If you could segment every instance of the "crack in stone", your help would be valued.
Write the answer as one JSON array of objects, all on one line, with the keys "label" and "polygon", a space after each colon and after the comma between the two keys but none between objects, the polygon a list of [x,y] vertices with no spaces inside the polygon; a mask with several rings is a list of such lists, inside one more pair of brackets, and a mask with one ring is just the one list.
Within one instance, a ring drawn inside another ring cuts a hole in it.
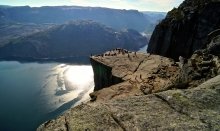
[{"label": "crack in stone", "polygon": [[122,76],[122,80],[123,79],[129,75],[133,75],[131,74],[124,74],[126,75]]},{"label": "crack in stone", "polygon": [[66,116],[65,119],[65,123],[64,124],[67,131],[69,131],[69,126]]},{"label": "crack in stone", "polygon": [[210,123],[205,122],[205,121],[200,118],[195,118],[186,113],[182,112],[184,111],[178,110],[169,103],[169,101],[168,101],[164,98],[161,96],[157,94],[154,94],[154,96],[158,98],[168,105],[169,107],[178,113],[182,115],[186,116],[191,119],[194,120],[198,120],[202,123],[210,127]]},{"label": "crack in stone", "polygon": [[110,114],[114,121],[121,127],[123,131],[126,131],[126,129],[124,125],[111,113],[112,114]]},{"label": "crack in stone", "polygon": [[180,110],[178,110],[169,103],[170,102],[166,100],[166,99],[159,95],[158,94],[154,94],[154,96],[158,98],[168,105],[169,107],[178,113],[188,117],[192,119],[196,119],[192,117],[189,115],[190,114],[185,113]]},{"label": "crack in stone", "polygon": [[140,66],[144,61],[145,60],[142,60],[134,71],[134,73],[138,70]]}]

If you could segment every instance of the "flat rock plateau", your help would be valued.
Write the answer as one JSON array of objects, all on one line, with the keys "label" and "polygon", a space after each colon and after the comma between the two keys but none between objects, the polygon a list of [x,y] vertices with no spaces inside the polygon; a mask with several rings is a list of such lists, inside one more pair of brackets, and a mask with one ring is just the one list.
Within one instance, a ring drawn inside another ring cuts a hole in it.
[{"label": "flat rock plateau", "polygon": [[[90,102],[82,104],[65,112],[64,114],[53,120],[48,121],[40,126],[37,130],[39,131],[56,130],[216,130],[220,129],[219,122],[220,124],[220,90],[219,61],[219,57],[209,54],[205,54],[206,51],[198,51],[189,59],[184,61],[176,62],[174,60],[161,56],[132,52],[122,49],[115,49],[100,55],[92,56],[91,59],[91,63],[93,67],[95,80],[95,91],[89,95],[92,97]],[[208,55],[211,59],[205,59]]]}]

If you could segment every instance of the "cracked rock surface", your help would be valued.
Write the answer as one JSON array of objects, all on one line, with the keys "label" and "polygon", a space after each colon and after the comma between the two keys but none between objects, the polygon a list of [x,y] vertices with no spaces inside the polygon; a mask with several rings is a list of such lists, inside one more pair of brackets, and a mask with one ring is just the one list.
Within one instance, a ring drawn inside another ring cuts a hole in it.
[{"label": "cracked rock surface", "polygon": [[[115,50],[109,51],[101,55],[93,56],[91,58],[91,62],[93,67],[95,83],[99,83],[95,85],[95,91],[90,96],[98,100],[108,100],[113,98],[117,98],[138,95],[145,95],[166,90],[171,88],[180,83],[178,82],[179,78],[179,75],[181,71],[179,65],[171,59],[164,57],[160,56],[134,52],[130,52],[123,49],[119,49],[119,51]],[[122,80],[117,83],[114,82],[113,78],[119,78]],[[109,71],[104,70],[109,68]],[[105,73],[110,71],[110,74]],[[101,74],[100,72],[106,72]],[[105,85],[108,85],[106,89]],[[102,83],[102,85],[99,84]]]},{"label": "cracked rock surface", "polygon": [[219,130],[220,128],[220,75],[211,79],[195,88],[182,90],[176,89],[148,95],[136,96],[127,97],[126,99],[115,99],[104,102],[90,102],[76,107],[66,112],[66,113],[54,120],[49,121],[42,125],[36,130],[40,131],[55,130],[59,131],[90,130],[159,130],[174,130],[178,131],[183,130],[191,131],[198,130]]},{"label": "cracked rock surface", "polygon": [[[109,52],[107,52],[103,55],[93,56],[93,65],[98,67],[93,71],[99,73],[101,78],[107,76],[102,84],[107,84],[104,82],[110,82],[110,87],[104,87],[90,94],[92,100],[89,102],[78,106],[69,110],[62,115],[55,119],[48,121],[40,126],[37,130],[40,131],[64,131],[87,130],[143,130],[174,130],[178,131],[185,130],[189,131],[200,130],[220,130],[220,77],[218,72],[212,70],[219,70],[219,57],[208,54],[204,51],[198,51],[189,59],[184,62],[185,63],[177,62],[177,63],[170,59],[161,56],[131,52],[127,52],[129,56],[125,54],[118,54],[113,51],[111,56]],[[121,78],[121,81],[117,83],[112,82],[115,78]],[[209,66],[209,69],[205,70],[202,69]]]},{"label": "cracked rock surface", "polygon": [[98,130],[108,130],[121,131],[146,130],[156,130],[193,131],[198,130],[207,131],[220,130],[220,59],[218,47],[220,39],[216,36],[210,44],[207,49],[202,50],[198,50],[188,59],[183,59],[179,62],[175,62],[171,59],[156,55],[144,54],[135,52],[131,52],[121,49],[117,49],[104,53],[104,54],[91,57],[91,62],[93,67],[96,86],[94,92],[90,94],[91,98],[90,102],[78,106],[69,110],[62,115],[53,120],[48,121],[40,126],[36,131],[53,131]]}]

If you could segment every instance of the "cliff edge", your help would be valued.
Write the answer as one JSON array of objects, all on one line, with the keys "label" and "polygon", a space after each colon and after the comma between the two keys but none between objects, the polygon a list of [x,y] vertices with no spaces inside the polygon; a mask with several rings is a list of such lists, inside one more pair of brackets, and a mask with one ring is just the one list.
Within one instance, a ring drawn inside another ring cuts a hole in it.
[{"label": "cliff edge", "polygon": [[150,40],[148,47],[147,52],[164,56],[178,60],[179,56],[181,56],[185,58],[189,58],[196,50],[200,49],[205,48],[210,41],[210,37],[209,35],[212,31],[220,28],[220,0],[186,0],[177,8],[175,8],[168,13],[165,19],[160,22],[156,27]]},{"label": "cliff edge", "polygon": [[69,110],[57,118],[46,122],[37,129],[38,131],[61,130],[67,131],[80,130],[151,130],[185,130],[189,131],[202,130],[220,130],[220,37],[219,24],[220,5],[218,0],[185,0],[178,9],[173,9],[161,23],[156,28],[152,37],[148,50],[150,54],[137,53],[118,48],[99,55],[91,56],[91,63],[93,67],[95,84],[95,88],[94,92],[90,94],[91,98],[90,102],[82,104]]},{"label": "cliff edge", "polygon": [[[216,130],[220,129],[219,125],[220,119],[220,85],[220,62],[219,55],[214,54],[210,54],[210,49],[196,51],[190,59],[177,62],[169,58],[156,55],[144,54],[135,52],[131,52],[123,49],[115,49],[100,55],[91,56],[91,62],[93,67],[95,80],[95,91],[89,95],[92,97],[90,102],[82,104],[65,112],[64,114],[53,120],[48,121],[40,126],[37,131],[61,130],[67,131],[80,130],[165,130]],[[210,47],[215,45],[219,44],[210,44]]]}]

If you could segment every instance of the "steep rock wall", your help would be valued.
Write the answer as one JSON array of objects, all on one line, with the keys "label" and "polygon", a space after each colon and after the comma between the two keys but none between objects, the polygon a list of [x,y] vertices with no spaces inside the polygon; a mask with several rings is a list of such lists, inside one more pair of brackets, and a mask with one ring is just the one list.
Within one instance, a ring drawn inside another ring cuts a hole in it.
[{"label": "steep rock wall", "polygon": [[178,76],[180,72],[179,66],[172,60],[168,58],[163,57],[156,55],[145,54],[132,52],[126,50],[120,49],[112,50],[100,55],[92,56],[90,60],[93,67],[94,75],[95,87],[95,91],[90,94],[92,100],[105,100],[122,97],[133,96],[139,94],[149,94],[155,92],[159,92],[171,88],[175,85],[180,83],[178,80]]},{"label": "steep rock wall", "polygon": [[207,41],[209,33],[216,29],[220,28],[220,1],[216,0],[186,0],[177,8],[175,8],[168,13],[165,19],[160,22],[156,27],[151,38],[147,51],[150,53],[156,54],[164,56],[178,60],[179,56],[184,56],[182,57],[188,58],[192,55],[194,51],[203,48],[205,48],[209,41]]},{"label": "steep rock wall", "polygon": [[112,74],[112,68],[97,61],[91,58],[90,57],[90,61],[93,69],[94,75],[94,80],[95,86],[94,90],[96,91],[101,89],[105,87],[108,87],[112,85],[117,84],[123,81],[122,79],[117,77]]}]

